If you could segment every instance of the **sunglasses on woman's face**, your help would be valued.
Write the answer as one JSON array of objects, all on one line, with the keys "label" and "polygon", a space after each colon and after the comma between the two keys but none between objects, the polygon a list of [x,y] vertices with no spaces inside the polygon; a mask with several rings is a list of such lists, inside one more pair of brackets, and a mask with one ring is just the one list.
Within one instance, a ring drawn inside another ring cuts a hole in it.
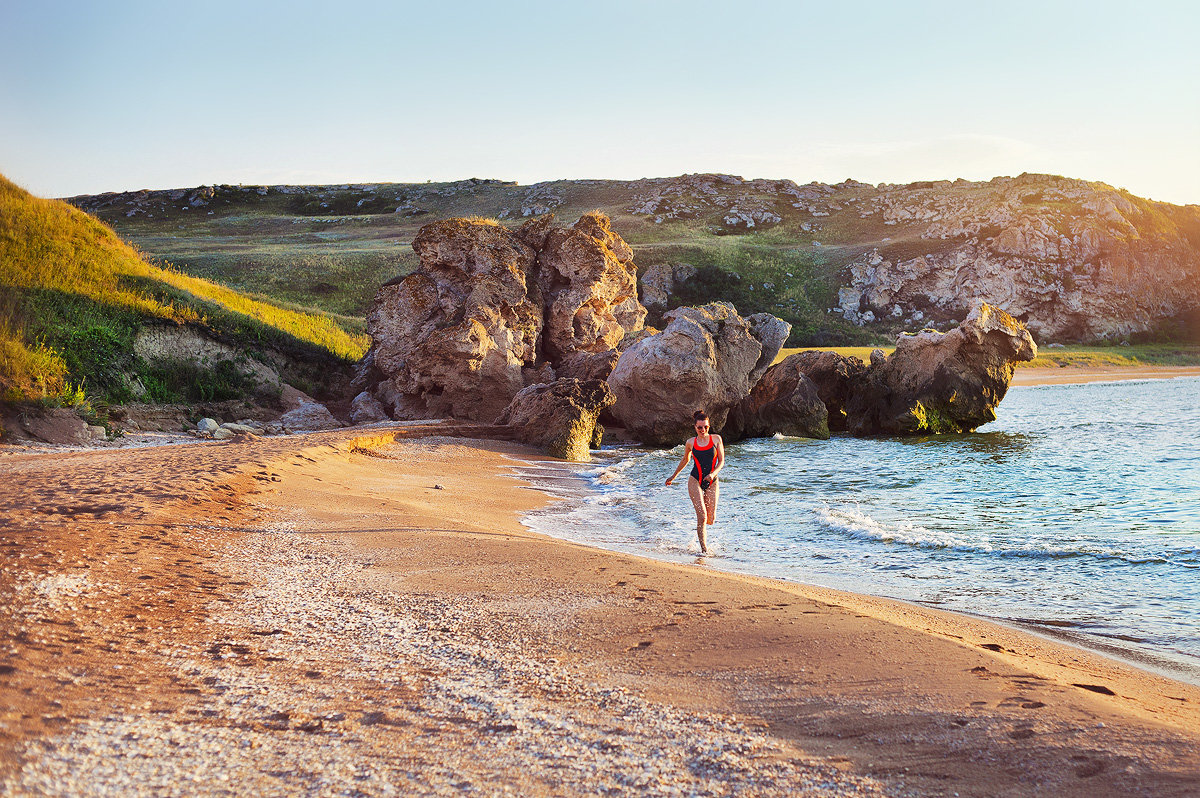
[{"label": "sunglasses on woman's face", "polygon": [[710,424],[705,423],[707,424],[696,424],[695,428],[702,431],[705,430],[709,429]]}]

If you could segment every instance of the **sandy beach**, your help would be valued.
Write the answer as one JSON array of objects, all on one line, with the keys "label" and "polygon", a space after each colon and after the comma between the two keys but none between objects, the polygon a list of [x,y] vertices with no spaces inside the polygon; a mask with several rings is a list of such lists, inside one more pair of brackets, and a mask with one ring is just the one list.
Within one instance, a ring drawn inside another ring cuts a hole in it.
[{"label": "sandy beach", "polygon": [[1177,377],[1200,376],[1200,367],[1191,366],[1077,367],[1066,366],[1064,367],[1023,367],[1016,370],[1011,385],[1015,386],[1057,384],[1071,384],[1113,381],[1153,379],[1168,379]]},{"label": "sandy beach", "polygon": [[11,795],[445,794],[1064,795],[1189,795],[1200,788],[1200,689],[1004,626],[896,602],[601,551],[535,535],[520,525],[520,515],[553,500],[512,472],[556,465],[515,444],[427,436],[429,429],[392,427],[153,448],[9,454],[1,463],[0,538],[6,564],[0,583],[0,792]]}]

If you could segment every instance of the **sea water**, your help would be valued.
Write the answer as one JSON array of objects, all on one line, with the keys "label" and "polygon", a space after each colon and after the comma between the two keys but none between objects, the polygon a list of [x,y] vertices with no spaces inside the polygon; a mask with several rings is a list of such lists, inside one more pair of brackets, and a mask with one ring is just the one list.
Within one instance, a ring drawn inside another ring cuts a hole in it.
[{"label": "sea water", "polygon": [[[702,560],[705,566],[882,596],[993,618],[1081,640],[1194,681],[1200,673],[1200,377],[1012,388],[997,410],[998,419],[973,434],[861,440],[839,434],[826,441],[778,437],[727,445],[717,523],[708,530],[713,555]],[[663,484],[683,453],[682,444],[674,449],[610,448],[579,472],[593,487],[584,497],[530,516],[526,523],[540,532],[604,548],[681,561],[696,561],[695,516],[686,491],[686,470],[671,488]]]}]

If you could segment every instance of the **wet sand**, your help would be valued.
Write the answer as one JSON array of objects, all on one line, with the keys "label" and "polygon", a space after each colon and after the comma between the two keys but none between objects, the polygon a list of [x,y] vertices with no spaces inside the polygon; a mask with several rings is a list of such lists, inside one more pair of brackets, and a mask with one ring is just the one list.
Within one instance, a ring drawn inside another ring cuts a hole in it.
[{"label": "wet sand", "polygon": [[1062,644],[976,619],[879,599],[601,551],[535,535],[518,523],[521,514],[552,500],[511,473],[518,464],[554,466],[515,444],[445,438],[392,441],[396,429],[380,429],[131,450],[18,454],[0,461],[0,676],[0,792],[7,794],[462,794],[498,794],[1025,795],[1189,795],[1200,791],[1200,689]]}]

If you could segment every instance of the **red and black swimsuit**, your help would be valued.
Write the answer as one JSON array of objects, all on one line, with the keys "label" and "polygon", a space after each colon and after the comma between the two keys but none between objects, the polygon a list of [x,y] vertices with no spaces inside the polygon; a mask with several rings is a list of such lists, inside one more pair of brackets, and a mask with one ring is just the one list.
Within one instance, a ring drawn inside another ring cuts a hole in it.
[{"label": "red and black swimsuit", "polygon": [[693,467],[690,475],[698,481],[702,481],[704,476],[712,473],[716,456],[716,450],[714,438],[710,434],[708,445],[704,447],[699,446],[698,437],[694,440],[692,449],[693,459]]}]

